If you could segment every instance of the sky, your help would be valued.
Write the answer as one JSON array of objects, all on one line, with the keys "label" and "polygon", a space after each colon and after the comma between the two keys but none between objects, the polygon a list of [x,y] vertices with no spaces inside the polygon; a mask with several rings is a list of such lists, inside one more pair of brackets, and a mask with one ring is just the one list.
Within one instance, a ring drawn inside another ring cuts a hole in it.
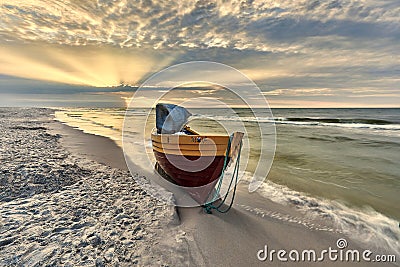
[{"label": "sky", "polygon": [[[77,105],[82,106],[123,106],[134,89],[155,73],[174,64],[197,60],[219,62],[236,68],[255,82],[272,107],[400,107],[400,2],[396,0],[319,0],[207,1],[185,0],[181,1],[77,0],[2,0],[0,6],[0,106],[26,105],[61,106]],[[224,93],[207,88],[204,95],[224,100]],[[181,90],[182,98],[188,99],[199,93],[194,90]],[[131,85],[124,88],[120,84]]]}]

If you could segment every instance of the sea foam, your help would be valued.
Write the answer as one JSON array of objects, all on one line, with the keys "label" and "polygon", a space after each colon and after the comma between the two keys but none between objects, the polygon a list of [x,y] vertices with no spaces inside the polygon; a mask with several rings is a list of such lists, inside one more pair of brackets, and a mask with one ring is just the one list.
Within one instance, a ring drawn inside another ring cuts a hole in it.
[{"label": "sea foam", "polygon": [[[315,197],[310,196],[304,193],[293,190],[285,186],[277,184],[271,181],[267,180],[256,191],[262,196],[280,204],[292,206],[299,210],[307,216],[318,218],[332,222],[334,226],[339,230],[335,232],[341,232],[363,243],[368,244],[369,248],[378,250],[383,248],[400,255],[400,233],[399,222],[380,213],[369,207],[358,208],[350,206],[343,202]],[[247,172],[243,178],[244,182],[249,184],[252,175]]]}]

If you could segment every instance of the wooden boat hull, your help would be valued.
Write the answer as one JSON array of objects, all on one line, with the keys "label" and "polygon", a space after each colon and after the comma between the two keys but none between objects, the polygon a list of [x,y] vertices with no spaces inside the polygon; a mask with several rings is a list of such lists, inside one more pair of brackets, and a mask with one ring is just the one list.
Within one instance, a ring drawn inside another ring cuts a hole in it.
[{"label": "wooden boat hull", "polygon": [[[220,177],[224,164],[225,156],[217,156],[213,157],[209,156],[210,160],[203,156],[204,162],[211,162],[208,167],[198,171],[192,172],[186,170],[178,167],[185,164],[189,161],[196,162],[201,157],[197,156],[169,155],[153,150],[156,160],[162,169],[168,176],[164,178],[180,186],[187,187],[198,187],[206,185],[212,182]],[[187,165],[188,169],[192,166],[188,166]]]},{"label": "wooden boat hull", "polygon": [[[156,169],[165,179],[179,186],[182,186],[195,200],[201,204],[205,203],[223,171],[228,146],[230,137],[227,135],[216,136],[196,135],[182,135],[160,134],[153,133],[151,137],[154,155],[157,162]],[[242,133],[235,133],[231,145],[227,159],[227,164],[236,153],[243,135]]]}]

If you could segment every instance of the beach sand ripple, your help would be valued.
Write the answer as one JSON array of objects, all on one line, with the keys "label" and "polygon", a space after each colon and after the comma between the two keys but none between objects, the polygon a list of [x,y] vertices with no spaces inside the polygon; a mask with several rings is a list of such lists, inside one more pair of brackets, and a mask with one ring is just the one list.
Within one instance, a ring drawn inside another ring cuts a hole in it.
[{"label": "beach sand ripple", "polygon": [[47,134],[47,125],[54,123],[51,118],[52,111],[41,109],[0,109],[1,131],[0,202],[1,213],[0,236],[0,266],[129,266],[136,264],[143,266],[167,264],[180,265],[187,259],[166,257],[160,251],[174,247],[174,251],[179,250],[180,243],[176,242],[175,233],[171,230],[164,230],[170,225],[176,223],[176,212],[174,207],[161,204],[141,189],[128,172],[106,166],[70,153],[59,143],[60,135]]}]

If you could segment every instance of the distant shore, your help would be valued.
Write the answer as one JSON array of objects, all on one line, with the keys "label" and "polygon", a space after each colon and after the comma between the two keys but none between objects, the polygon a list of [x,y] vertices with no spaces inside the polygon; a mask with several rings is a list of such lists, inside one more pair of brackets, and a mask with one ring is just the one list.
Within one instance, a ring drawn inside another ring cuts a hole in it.
[{"label": "distant shore", "polygon": [[[349,249],[376,249],[344,235],[335,225],[320,218],[309,218],[295,209],[272,202],[253,193],[249,194],[244,186],[240,186],[234,208],[227,214],[206,214],[199,208],[175,208],[158,202],[141,189],[127,170],[121,149],[111,140],[103,137],[87,134],[53,120],[53,111],[48,109],[0,109],[2,132],[1,140],[3,153],[2,158],[0,192],[0,206],[2,219],[0,227],[0,266],[40,266],[44,265],[85,266],[191,266],[286,266],[290,263],[257,259],[257,253],[268,245],[269,249],[302,250],[314,249],[319,252],[330,247],[337,249],[336,241],[341,238],[347,239]],[[363,267],[365,263],[330,261],[326,259],[323,263],[305,262],[295,262],[296,266],[352,266],[356,264]],[[366,263],[371,267],[379,264]]]}]

